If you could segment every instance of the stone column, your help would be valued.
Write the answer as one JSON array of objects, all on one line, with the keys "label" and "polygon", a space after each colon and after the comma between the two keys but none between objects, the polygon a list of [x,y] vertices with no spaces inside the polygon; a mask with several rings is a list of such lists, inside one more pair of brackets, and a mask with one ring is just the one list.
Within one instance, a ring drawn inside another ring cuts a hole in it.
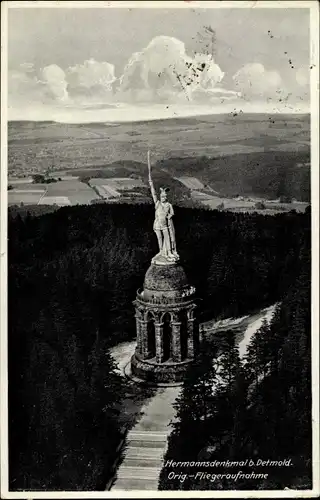
[{"label": "stone column", "polygon": [[155,334],[156,354],[156,362],[158,363],[162,363],[163,359],[164,352],[163,345],[163,323],[155,323]]},{"label": "stone column", "polygon": [[181,352],[181,322],[174,321],[176,322],[171,322],[172,335],[171,342],[171,356],[173,361],[177,362],[181,362],[181,357],[182,359]]},{"label": "stone column", "polygon": [[140,338],[138,345],[138,351],[141,356],[142,359],[147,359],[148,357],[148,340],[147,325],[147,321],[141,320],[140,318],[139,322]]},{"label": "stone column", "polygon": [[194,324],[195,318],[188,318],[187,331],[187,357],[189,358],[193,358],[194,356]]},{"label": "stone column", "polygon": [[136,321],[136,325],[137,343],[137,351],[141,356],[141,316],[137,311],[135,315]]}]

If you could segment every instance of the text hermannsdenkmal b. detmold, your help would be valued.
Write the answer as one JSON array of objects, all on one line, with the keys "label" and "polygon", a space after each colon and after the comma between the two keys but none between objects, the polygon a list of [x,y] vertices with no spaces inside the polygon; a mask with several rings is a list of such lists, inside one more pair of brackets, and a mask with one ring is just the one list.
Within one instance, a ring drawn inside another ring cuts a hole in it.
[{"label": "text hermannsdenkmal b. detmold", "polygon": [[247,459],[242,461],[232,461],[228,460],[222,461],[215,460],[211,461],[180,461],[166,460],[165,467],[223,467],[228,467],[263,466],[284,467],[288,467],[292,465],[292,459],[274,460],[266,459],[268,460],[258,459],[255,460],[251,459]]}]

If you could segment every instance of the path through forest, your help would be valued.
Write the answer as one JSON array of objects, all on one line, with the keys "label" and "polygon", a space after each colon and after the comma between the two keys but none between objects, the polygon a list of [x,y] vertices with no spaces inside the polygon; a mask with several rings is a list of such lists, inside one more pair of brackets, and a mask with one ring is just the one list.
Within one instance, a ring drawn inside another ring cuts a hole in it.
[{"label": "path through forest", "polygon": [[[177,387],[157,388],[154,395],[145,402],[141,409],[141,417],[127,434],[126,441],[122,451],[123,459],[116,472],[110,491],[121,491],[143,490],[156,491],[158,487],[158,481],[167,445],[167,438],[171,431],[175,415],[173,404],[181,389]],[[208,335],[212,335],[224,329],[233,329],[241,333],[238,346],[241,359],[245,354],[249,343],[254,334],[261,326],[264,319],[269,322],[275,309],[275,304],[252,315],[239,318],[230,318],[217,323],[211,322],[199,326]],[[124,368],[129,362],[135,348],[135,341],[120,344],[111,349],[111,353],[118,367],[119,372],[124,376]]]}]

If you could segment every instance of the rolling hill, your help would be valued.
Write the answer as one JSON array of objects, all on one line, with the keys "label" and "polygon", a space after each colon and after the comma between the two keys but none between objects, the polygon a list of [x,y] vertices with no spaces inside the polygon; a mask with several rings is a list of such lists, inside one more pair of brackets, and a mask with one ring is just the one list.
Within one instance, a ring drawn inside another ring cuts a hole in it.
[{"label": "rolling hill", "polygon": [[151,150],[155,182],[170,184],[171,188],[178,191],[188,189],[174,179],[190,175],[222,196],[253,196],[271,199],[286,196],[305,202],[310,202],[310,119],[308,115],[289,115],[231,114],[129,123],[64,124],[53,122],[9,122],[9,177],[22,177],[51,170],[51,171],[89,177],[128,177],[133,175],[143,180],[147,180],[146,151]]}]

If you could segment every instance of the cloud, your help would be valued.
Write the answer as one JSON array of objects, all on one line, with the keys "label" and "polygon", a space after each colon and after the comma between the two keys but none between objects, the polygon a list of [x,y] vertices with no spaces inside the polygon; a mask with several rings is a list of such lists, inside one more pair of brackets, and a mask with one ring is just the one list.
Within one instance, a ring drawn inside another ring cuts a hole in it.
[{"label": "cloud", "polygon": [[55,64],[51,64],[43,68],[36,69],[33,64],[25,63],[21,65],[15,70],[9,71],[8,76],[9,105],[20,104],[31,101],[40,102],[44,104],[69,104],[73,102],[79,104],[86,104],[95,100],[102,101],[108,101],[112,100],[112,85],[116,78],[114,72],[114,65],[107,62],[100,62],[90,59],[82,63],[68,68],[64,71],[62,68]]},{"label": "cloud", "polygon": [[191,67],[191,75],[196,73],[197,77],[198,83],[195,82],[201,89],[206,90],[212,90],[222,81],[225,74],[216,63],[215,63],[211,54],[205,54],[197,53],[194,57],[193,63]]},{"label": "cloud", "polygon": [[234,88],[242,94],[243,98],[260,97],[265,98],[276,95],[282,88],[282,79],[280,75],[277,71],[270,70],[266,70],[262,64],[258,63],[249,63],[240,68],[233,76]]},{"label": "cloud", "polygon": [[68,90],[70,97],[80,97],[101,98],[111,96],[113,89],[113,84],[116,80],[115,73],[115,69],[114,65],[108,62],[98,62],[93,59],[88,59],[82,64],[78,64],[68,68],[66,75],[68,86]]},{"label": "cloud", "polygon": [[64,101],[68,100],[67,84],[66,79],[66,75],[64,71],[60,67],[55,64],[50,64],[52,65],[47,66],[40,71],[40,76],[42,83],[44,83],[52,94],[52,97],[58,100]]},{"label": "cloud", "polygon": [[24,63],[17,70],[8,70],[8,96],[9,106],[18,105],[23,102],[33,101],[42,102],[47,99],[45,86],[39,81],[34,68],[32,64]]},{"label": "cloud", "polygon": [[272,104],[275,108],[279,108],[286,112],[299,109],[307,109],[310,102],[309,85],[310,70],[306,67],[302,67],[297,70],[291,69],[288,75],[288,71],[284,71],[282,76],[276,70],[267,70],[261,63],[251,63],[245,65],[238,70],[233,76],[234,89],[240,92],[243,100],[250,102],[259,102],[261,107],[264,103],[268,105]]},{"label": "cloud", "polygon": [[224,73],[214,61],[211,55],[197,54],[193,57],[187,55],[184,43],[176,38],[165,36],[157,36],[140,52],[133,53],[124,69],[123,73],[119,80],[119,84],[117,90],[118,96],[134,101],[145,100],[169,100],[176,99],[194,101],[194,92],[212,90],[224,78]]},{"label": "cloud", "polygon": [[37,71],[33,64],[24,63],[16,70],[12,70],[8,72],[8,92],[9,106],[25,102],[33,102],[50,103],[56,101],[66,102],[68,100],[67,85],[64,72],[59,66],[52,64]]},{"label": "cloud", "polygon": [[309,85],[310,69],[306,66],[280,73],[272,69],[268,69],[259,63],[248,63],[241,67],[234,75],[225,73],[210,54],[197,53],[192,57],[187,54],[184,43],[176,38],[165,36],[159,36],[152,39],[142,51],[133,53],[123,70],[121,77],[117,78],[114,65],[109,62],[99,62],[92,58],[64,69],[53,63],[43,68],[37,68],[32,64],[27,62],[8,72],[8,88],[9,106],[15,116],[25,116],[27,111],[33,116],[35,108],[41,115],[41,109],[49,116],[56,110],[60,114],[64,108],[67,114],[73,114],[77,111],[88,114],[90,109],[93,114],[93,107],[109,116],[121,114],[132,105],[135,111],[145,103],[151,108],[163,104],[165,109],[177,106],[182,109],[190,108],[194,105],[192,113],[196,113],[196,107],[207,106],[211,112],[221,112],[221,105],[228,109],[247,109],[257,103],[259,109],[275,109],[288,111],[307,108],[309,104]]}]

